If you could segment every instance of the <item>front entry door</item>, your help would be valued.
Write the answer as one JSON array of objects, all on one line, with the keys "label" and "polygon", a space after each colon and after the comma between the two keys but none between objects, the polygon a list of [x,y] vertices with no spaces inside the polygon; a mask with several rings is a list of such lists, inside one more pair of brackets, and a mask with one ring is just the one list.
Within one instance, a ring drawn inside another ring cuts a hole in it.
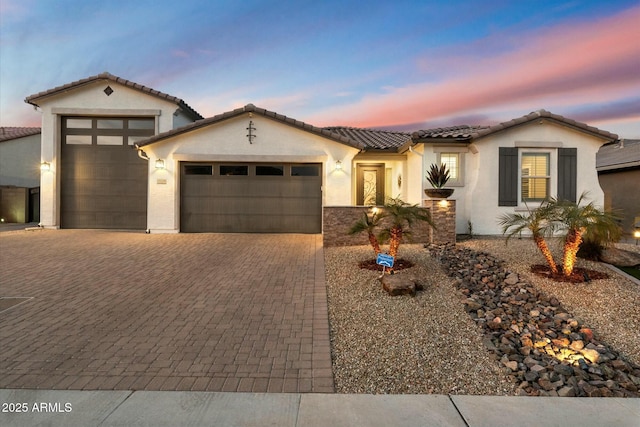
[{"label": "front entry door", "polygon": [[356,204],[367,206],[384,204],[385,197],[384,190],[385,184],[384,180],[385,172],[385,164],[357,164],[357,197]]}]

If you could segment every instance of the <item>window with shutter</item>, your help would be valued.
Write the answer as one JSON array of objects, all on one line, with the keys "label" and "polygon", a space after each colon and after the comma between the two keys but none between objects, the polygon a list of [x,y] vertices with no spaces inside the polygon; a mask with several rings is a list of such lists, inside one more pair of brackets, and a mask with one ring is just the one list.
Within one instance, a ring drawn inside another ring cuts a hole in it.
[{"label": "window with shutter", "polygon": [[518,206],[518,149],[513,147],[499,147],[499,198],[498,206]]}]

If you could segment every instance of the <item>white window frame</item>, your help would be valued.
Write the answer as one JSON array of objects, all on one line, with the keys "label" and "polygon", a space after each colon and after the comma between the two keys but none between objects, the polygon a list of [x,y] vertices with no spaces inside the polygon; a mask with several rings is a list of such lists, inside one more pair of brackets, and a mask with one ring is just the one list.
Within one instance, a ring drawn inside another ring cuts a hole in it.
[{"label": "white window frame", "polygon": [[547,197],[551,197],[555,194],[554,190],[557,186],[557,149],[550,149],[546,148],[542,149],[534,148],[519,148],[518,153],[518,205],[515,211],[522,211],[537,207],[541,205],[542,201],[537,200],[525,201],[523,199],[522,182],[523,177],[522,172],[522,163],[523,155],[530,154],[543,154],[548,155],[549,161],[549,175],[545,177],[548,178],[548,192]]},{"label": "white window frame", "polygon": [[466,151],[466,147],[463,152],[458,148],[452,148],[442,147],[436,150],[436,165],[442,165],[441,159],[443,154],[450,155],[457,155],[458,163],[457,167],[458,171],[458,177],[454,179],[455,178],[450,178],[445,186],[458,187],[464,186],[464,152]]}]

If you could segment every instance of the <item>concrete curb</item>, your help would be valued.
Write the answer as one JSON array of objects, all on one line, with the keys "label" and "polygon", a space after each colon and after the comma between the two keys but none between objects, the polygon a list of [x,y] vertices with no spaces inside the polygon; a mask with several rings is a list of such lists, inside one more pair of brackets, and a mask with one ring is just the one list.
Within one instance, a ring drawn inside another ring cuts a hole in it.
[{"label": "concrete curb", "polygon": [[501,396],[393,395],[352,395],[339,394],[180,392],[129,391],[15,390],[0,390],[0,425],[6,427],[43,425],[72,427],[77,426],[157,426],[203,425],[220,426],[277,426],[281,427],[314,426],[453,426],[457,427],[506,426],[602,426],[637,427],[640,416],[640,399],[604,398],[509,397]]}]

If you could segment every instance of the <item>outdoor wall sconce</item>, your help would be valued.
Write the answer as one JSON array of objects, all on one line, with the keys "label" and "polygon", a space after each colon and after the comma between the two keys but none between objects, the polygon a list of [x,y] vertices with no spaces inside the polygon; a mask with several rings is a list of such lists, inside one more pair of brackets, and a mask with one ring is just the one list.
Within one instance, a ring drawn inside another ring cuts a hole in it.
[{"label": "outdoor wall sconce", "polygon": [[335,170],[338,171],[342,170],[342,162],[339,160],[337,160],[335,164]]},{"label": "outdoor wall sconce", "polygon": [[443,208],[445,208],[449,206],[449,202],[447,200],[443,199],[438,202],[438,205]]},{"label": "outdoor wall sconce", "polygon": [[51,170],[51,166],[49,162],[42,162],[40,166],[40,170],[43,171],[49,171]]},{"label": "outdoor wall sconce", "polygon": [[163,159],[157,159],[155,162],[155,168],[158,169],[165,169],[165,163]]}]

